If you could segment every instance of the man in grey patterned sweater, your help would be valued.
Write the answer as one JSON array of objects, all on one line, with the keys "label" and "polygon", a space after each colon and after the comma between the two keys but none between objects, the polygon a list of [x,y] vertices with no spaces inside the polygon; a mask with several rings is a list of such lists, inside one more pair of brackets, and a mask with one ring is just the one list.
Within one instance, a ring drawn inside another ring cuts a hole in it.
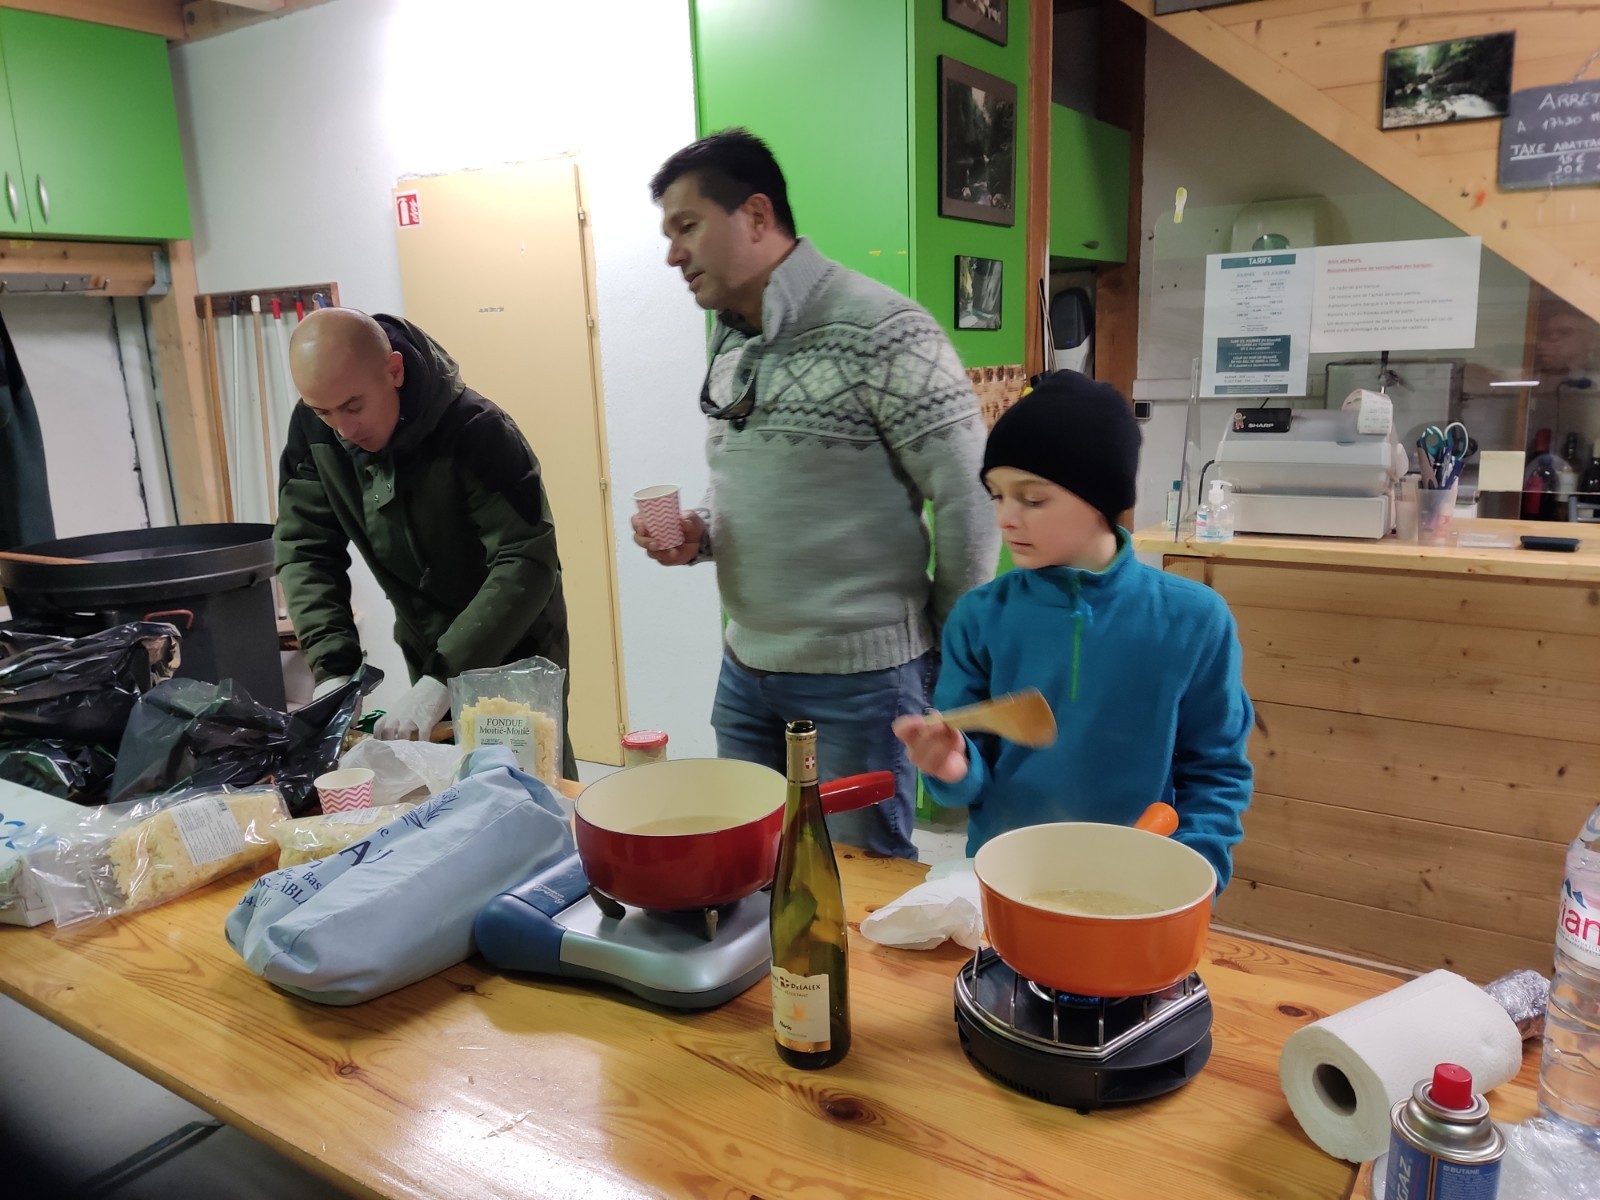
[{"label": "man in grey patterned sweater", "polygon": [[[994,576],[998,536],[978,477],[985,437],[976,397],[945,334],[925,310],[890,288],[826,259],[796,233],[781,169],[761,139],[734,129],[695,142],[670,158],[650,183],[670,242],[667,264],[681,271],[699,306],[717,313],[701,407],[707,418],[711,487],[703,508],[683,515],[684,545],[660,549],[636,517],[635,540],[666,566],[714,560],[726,621],[725,652],[712,718],[720,755],[785,769],[784,722],[802,717],[817,721],[819,768],[823,780],[879,769],[897,773],[897,796],[870,809],[828,818],[833,837],[876,853],[911,858],[915,773],[890,728],[896,716],[924,711],[942,622],[962,593]],[[925,501],[933,508],[933,571],[929,573],[930,533],[923,517]]]}]

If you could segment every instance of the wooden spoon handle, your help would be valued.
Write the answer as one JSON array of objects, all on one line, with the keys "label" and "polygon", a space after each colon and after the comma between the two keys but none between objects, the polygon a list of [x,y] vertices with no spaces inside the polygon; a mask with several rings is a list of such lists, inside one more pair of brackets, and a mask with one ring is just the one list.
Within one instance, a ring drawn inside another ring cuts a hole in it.
[{"label": "wooden spoon handle", "polygon": [[70,558],[31,554],[17,551],[0,551],[0,559],[17,562],[44,565],[83,565],[93,560],[74,558]]}]

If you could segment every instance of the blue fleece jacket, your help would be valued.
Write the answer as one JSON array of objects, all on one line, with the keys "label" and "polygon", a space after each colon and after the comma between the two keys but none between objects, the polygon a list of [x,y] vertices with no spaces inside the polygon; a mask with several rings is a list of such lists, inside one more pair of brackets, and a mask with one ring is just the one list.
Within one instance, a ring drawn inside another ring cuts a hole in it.
[{"label": "blue fleece jacket", "polygon": [[1044,693],[1056,715],[1060,735],[1051,747],[1035,751],[985,734],[968,738],[969,773],[954,785],[926,778],[928,793],[940,805],[969,807],[968,855],[1002,832],[1046,822],[1083,820],[1131,825],[1150,803],[1165,799],[1180,814],[1176,838],[1208,858],[1224,887],[1232,876],[1231,848],[1242,836],[1241,817],[1252,795],[1253,771],[1245,753],[1254,713],[1241,681],[1241,656],[1232,615],[1219,595],[1203,585],[1145,566],[1134,557],[1126,531],[1118,529],[1119,554],[1102,573],[1063,567],[1014,570],[964,595],[947,622],[934,705],[947,709],[1031,687]]}]

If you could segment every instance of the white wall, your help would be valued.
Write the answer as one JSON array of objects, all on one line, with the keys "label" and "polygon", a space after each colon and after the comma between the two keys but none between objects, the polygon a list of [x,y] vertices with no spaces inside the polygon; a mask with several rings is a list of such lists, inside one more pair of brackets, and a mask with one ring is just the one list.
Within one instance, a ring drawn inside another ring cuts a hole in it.
[{"label": "white wall", "polygon": [[[1143,173],[1137,397],[1156,400],[1154,418],[1146,425],[1137,517],[1142,526],[1161,521],[1171,481],[1179,475],[1185,441],[1186,407],[1191,362],[1201,348],[1206,254],[1229,251],[1233,220],[1246,204],[1267,200],[1322,196],[1326,244],[1458,236],[1457,229],[1161,30],[1151,27],[1147,49],[1147,104]],[[1487,397],[1486,378],[1513,378],[1520,374],[1528,289],[1527,278],[1488,250],[1482,255],[1476,347],[1416,356],[1469,358],[1480,389],[1474,423],[1495,424],[1485,409],[1505,402]],[[1199,465],[1212,458],[1235,401],[1204,401]],[[1327,362],[1377,356],[1373,355],[1313,355],[1308,386],[1320,406]],[[1188,192],[1183,222],[1174,223],[1175,192],[1182,185]]]},{"label": "white wall", "polygon": [[[147,527],[150,523],[141,480],[117,317],[118,311],[107,299],[64,295],[34,296],[7,294],[0,307],[39,416],[57,538]],[[137,387],[149,370],[136,339],[127,365]],[[164,488],[164,474],[155,463],[151,486]]]},{"label": "white wall", "polygon": [[[629,724],[668,729],[675,756],[713,753],[708,716],[721,643],[712,569],[659,569],[631,544],[627,521],[634,489],[670,479],[694,497],[704,489],[703,424],[696,407],[703,362],[704,319],[668,268],[647,181],[662,159],[695,136],[688,5],[650,0],[526,0],[341,0],[175,50],[173,60],[195,215],[198,279],[203,292],[337,280],[343,302],[362,309],[404,312],[389,189],[399,177],[576,152],[586,179],[595,241],[604,391],[616,521]],[[405,674],[386,631],[392,617],[370,576],[360,570],[357,585],[364,641],[372,658],[395,679]],[[379,704],[399,693],[387,685]]]}]

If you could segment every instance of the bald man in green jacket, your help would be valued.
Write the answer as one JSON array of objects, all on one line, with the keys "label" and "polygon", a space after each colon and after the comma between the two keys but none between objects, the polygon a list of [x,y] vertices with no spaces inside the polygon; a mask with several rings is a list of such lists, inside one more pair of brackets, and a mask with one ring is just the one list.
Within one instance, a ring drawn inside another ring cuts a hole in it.
[{"label": "bald man in green jacket", "polygon": [[[344,682],[364,659],[350,603],[350,545],[364,558],[396,610],[396,633],[413,685],[374,730],[382,738],[423,738],[449,713],[448,679],[466,670],[498,666],[537,654],[567,669],[569,642],[556,537],[537,458],[508,415],[464,384],[453,358],[417,326],[398,318],[336,307],[311,313],[290,341],[291,374],[302,398],[293,415],[282,460],[275,544],[277,569],[296,634],[322,692]],[[569,736],[563,750],[563,775],[577,778]]]}]

